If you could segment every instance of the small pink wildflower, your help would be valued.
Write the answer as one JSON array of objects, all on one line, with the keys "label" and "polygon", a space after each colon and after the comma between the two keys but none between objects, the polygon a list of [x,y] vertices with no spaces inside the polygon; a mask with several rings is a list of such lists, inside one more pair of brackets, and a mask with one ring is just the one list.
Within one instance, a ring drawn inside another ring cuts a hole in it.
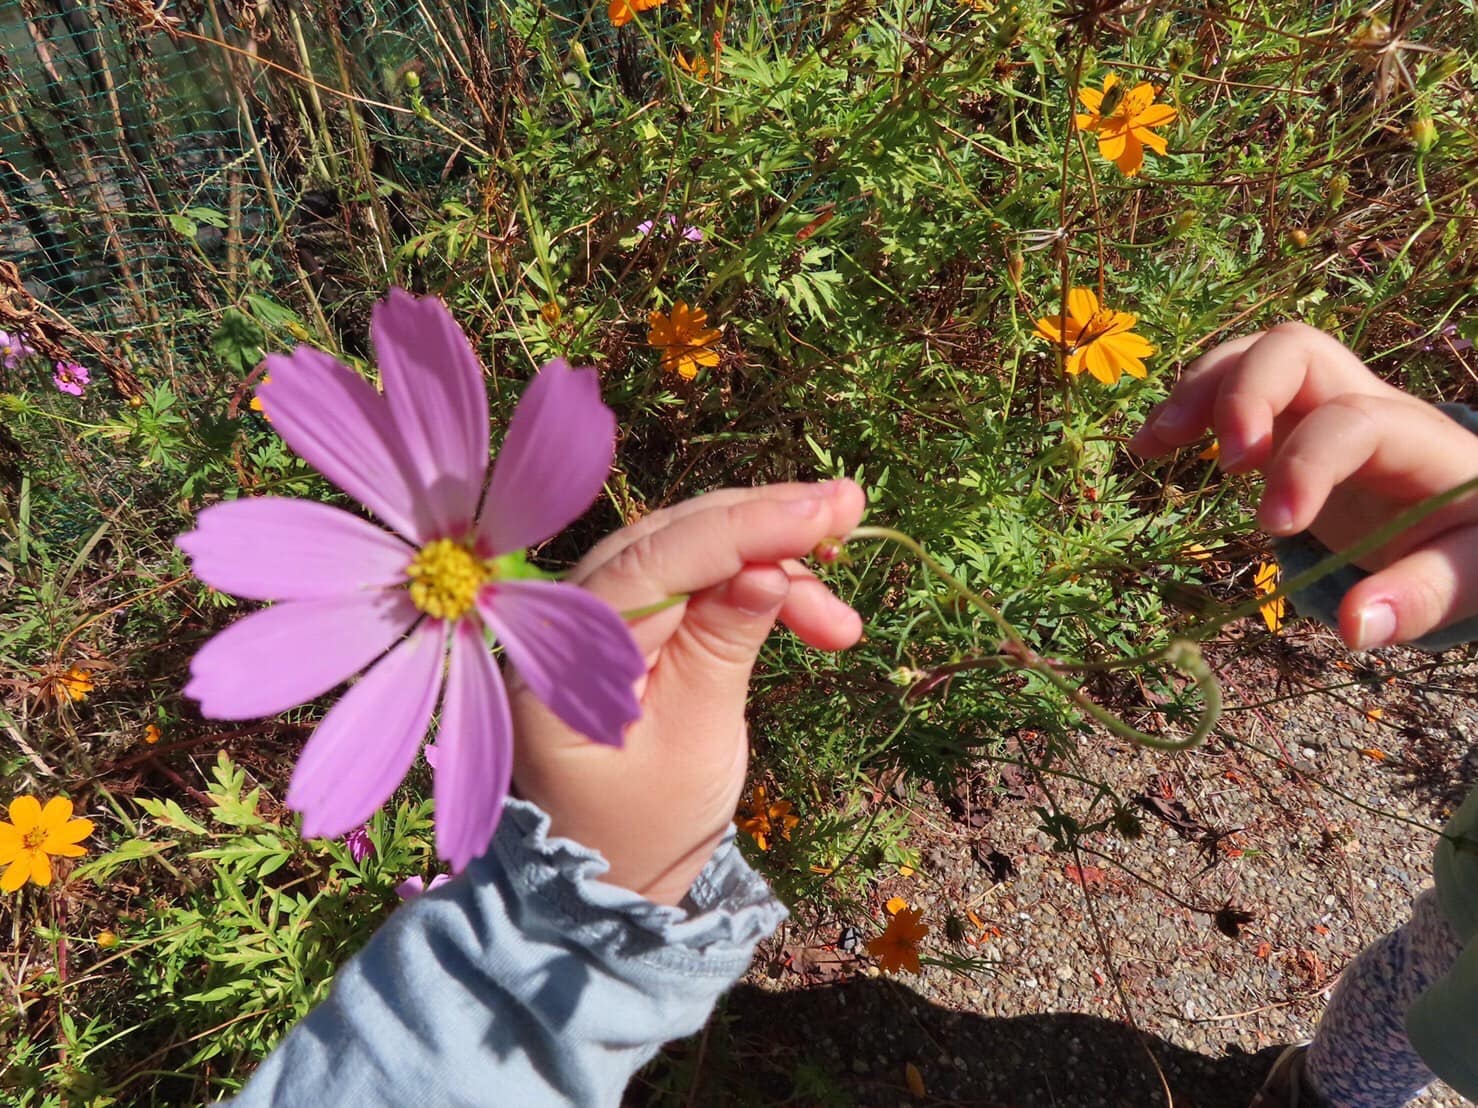
[{"label": "small pink wildflower", "polygon": [[440,700],[434,791],[437,851],[457,871],[487,849],[511,779],[513,733],[506,690],[486,638],[492,632],[529,689],[572,729],[615,747],[640,710],[633,687],[646,666],[625,624],[607,605],[579,587],[532,578],[521,551],[559,531],[583,513],[599,493],[613,460],[616,417],[600,400],[595,372],[554,359],[535,375],[519,401],[489,477],[489,419],[482,367],[443,303],[394,289],[373,310],[371,329],[385,391],[383,395],[327,354],[306,346],[267,359],[271,380],[256,390],[272,426],[292,450],[392,527],[393,534],[336,507],[277,497],[242,498],[203,509],[194,530],[176,539],[200,579],[225,593],[278,603],[242,618],[210,640],[193,658],[187,693],[208,719],[241,719],[272,715],[319,697],[367,668],[323,718],[305,748],[286,794],[308,837],[343,836],[385,802],[413,764]]},{"label": "small pink wildflower", "polygon": [[432,877],[428,884],[420,875],[414,875],[405,879],[395,886],[395,891],[402,900],[409,900],[424,893],[435,889],[451,880],[450,875],[443,873]]},{"label": "small pink wildflower", "polygon": [[[700,243],[704,241],[704,233],[696,227],[687,226],[682,228],[681,236],[684,240],[695,243]],[[644,237],[651,235],[656,225],[653,220],[645,220],[637,225],[637,232]],[[676,230],[678,223],[676,215],[669,213],[664,217],[667,227]]]},{"label": "small pink wildflower", "polygon": [[345,845],[350,856],[357,863],[361,863],[368,857],[374,853],[374,846],[369,834],[368,823],[359,825],[344,836]]},{"label": "small pink wildflower", "polygon": [[35,349],[26,342],[23,337],[18,334],[13,334],[0,330],[0,360],[6,369],[15,369],[22,360],[36,353]]},{"label": "small pink wildflower", "polygon": [[55,365],[54,385],[62,392],[79,397],[83,395],[85,388],[90,382],[90,372],[83,366],[73,361],[57,361]]}]

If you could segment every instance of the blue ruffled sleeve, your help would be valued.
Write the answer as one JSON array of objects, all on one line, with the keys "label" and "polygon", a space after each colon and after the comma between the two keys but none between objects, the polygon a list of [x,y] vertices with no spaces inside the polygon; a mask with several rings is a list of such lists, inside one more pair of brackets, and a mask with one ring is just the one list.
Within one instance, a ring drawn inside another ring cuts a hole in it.
[{"label": "blue ruffled sleeve", "polygon": [[597,879],[608,867],[596,852],[548,834],[549,818],[530,802],[509,800],[491,850],[457,879],[406,904],[339,973],[326,1000],[286,1036],[232,1103],[236,1108],[504,1104],[522,1107],[617,1105],[630,1076],[668,1040],[698,1031],[720,995],[744,973],[757,943],[777,928],[786,911],[744,861],[730,832],[679,907],[659,906]]}]

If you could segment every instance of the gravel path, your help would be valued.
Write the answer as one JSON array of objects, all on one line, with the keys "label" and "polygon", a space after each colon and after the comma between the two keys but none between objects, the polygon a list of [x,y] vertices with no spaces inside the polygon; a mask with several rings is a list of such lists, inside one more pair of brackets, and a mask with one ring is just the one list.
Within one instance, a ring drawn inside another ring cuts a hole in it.
[{"label": "gravel path", "polygon": [[[1093,736],[1082,739],[1076,770],[1140,801],[1143,835],[1133,842],[1108,833],[1087,839],[1101,855],[1056,853],[1033,808],[1045,799],[1031,776],[989,763],[946,799],[927,791],[910,806],[924,866],[913,875],[887,874],[856,923],[864,939],[878,932],[886,898],[903,896],[933,925],[926,952],[992,959],[995,973],[972,978],[929,965],[921,977],[881,978],[867,960],[835,950],[841,921],[790,925],[764,952],[703,1039],[683,1045],[638,1103],[947,1104],[1039,1108],[1175,1105],[1179,1108],[1244,1108],[1280,1045],[1307,1038],[1340,969],[1369,941],[1405,920],[1412,898],[1428,881],[1433,829],[1478,779],[1478,663],[1455,652],[1441,659],[1398,651],[1351,657],[1328,634],[1304,625],[1256,658],[1230,646],[1214,659],[1230,704],[1220,738],[1188,756],[1155,755]],[[1058,777],[1046,781],[1063,810],[1083,813],[1092,793]],[[1427,1108],[1469,1103],[1438,1088],[1418,1102]],[[952,914],[962,923],[966,942],[949,942],[943,922]],[[910,1063],[926,1091],[921,1098],[908,1090]],[[1219,908],[1249,913],[1240,925]]]}]

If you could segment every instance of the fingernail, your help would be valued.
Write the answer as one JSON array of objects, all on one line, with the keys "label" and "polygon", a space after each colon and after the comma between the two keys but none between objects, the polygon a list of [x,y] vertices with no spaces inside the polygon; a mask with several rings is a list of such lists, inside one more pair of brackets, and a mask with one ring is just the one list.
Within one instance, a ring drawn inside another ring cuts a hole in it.
[{"label": "fingernail", "polygon": [[1368,650],[1389,645],[1394,639],[1396,632],[1396,614],[1392,606],[1386,602],[1373,602],[1358,611],[1355,621],[1353,648],[1359,650]]},{"label": "fingernail", "polygon": [[1189,417],[1188,411],[1178,405],[1168,404],[1152,417],[1155,428],[1171,432],[1186,430]]},{"label": "fingernail", "polygon": [[1270,499],[1263,504],[1260,513],[1264,527],[1270,534],[1283,535],[1289,533],[1293,527],[1293,516],[1291,508],[1281,499]]},{"label": "fingernail", "polygon": [[801,518],[812,518],[819,512],[821,505],[821,500],[815,497],[808,496],[803,498],[783,500],[780,505],[783,511]]}]

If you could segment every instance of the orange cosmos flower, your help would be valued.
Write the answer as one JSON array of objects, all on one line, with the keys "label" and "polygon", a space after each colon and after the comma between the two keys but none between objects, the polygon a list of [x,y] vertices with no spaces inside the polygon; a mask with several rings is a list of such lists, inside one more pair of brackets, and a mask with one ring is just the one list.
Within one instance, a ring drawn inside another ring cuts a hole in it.
[{"label": "orange cosmos flower", "polygon": [[1138,321],[1136,315],[1102,308],[1095,294],[1088,288],[1072,288],[1067,299],[1068,317],[1065,323],[1060,315],[1037,319],[1035,327],[1036,335],[1064,349],[1066,371],[1075,376],[1085,369],[1095,378],[1106,384],[1115,384],[1123,372],[1140,379],[1147,375],[1142,359],[1154,353],[1156,348],[1132,331]]},{"label": "orange cosmos flower", "polygon": [[76,857],[86,853],[79,841],[92,833],[94,823],[85,819],[72,819],[73,803],[65,797],[53,797],[43,807],[34,796],[18,796],[9,805],[10,822],[0,821],[0,866],[6,867],[0,879],[0,892],[15,892],[29,880],[39,886],[49,885],[53,876],[49,855]]},{"label": "orange cosmos flower", "polygon": [[661,353],[661,369],[676,373],[685,380],[694,380],[700,367],[716,367],[719,363],[719,352],[710,348],[721,336],[721,331],[708,328],[706,311],[690,307],[680,299],[673,306],[670,318],[659,311],[650,312],[648,342]]},{"label": "orange cosmos flower", "polygon": [[1112,74],[1105,78],[1103,89],[1080,88],[1078,96],[1089,113],[1074,115],[1077,129],[1097,133],[1100,155],[1115,163],[1126,176],[1138,175],[1144,160],[1144,147],[1148,146],[1161,156],[1166,153],[1166,140],[1151,129],[1172,122],[1177,116],[1176,110],[1168,105],[1153,103],[1158,90],[1152,85],[1144,82],[1129,90]]},{"label": "orange cosmos flower", "polygon": [[799,823],[798,817],[792,814],[792,802],[781,800],[769,802],[765,785],[756,785],[735,822],[740,830],[750,835],[762,852],[769,849],[769,838],[777,832],[783,838],[789,840],[791,829]]},{"label": "orange cosmos flower", "polygon": [[679,50],[674,54],[674,60],[677,66],[696,80],[703,81],[708,77],[710,70],[708,63],[701,54],[697,54],[690,60],[683,51]]},{"label": "orange cosmos flower", "polygon": [[632,21],[638,13],[652,9],[661,5],[665,0],[610,0],[608,11],[609,18],[616,27],[621,27]]},{"label": "orange cosmos flower", "polygon": [[[1260,596],[1270,594],[1277,589],[1279,574],[1277,566],[1273,563],[1261,563],[1256,571],[1254,581],[1256,593]],[[1284,623],[1286,608],[1286,598],[1279,598],[1261,606],[1260,612],[1269,630],[1276,634]]]},{"label": "orange cosmos flower", "polygon": [[892,917],[884,933],[866,944],[868,953],[876,959],[880,968],[888,972],[896,972],[903,968],[916,975],[922,971],[918,951],[919,942],[931,931],[929,927],[921,923],[922,911],[904,907],[898,910]]}]

